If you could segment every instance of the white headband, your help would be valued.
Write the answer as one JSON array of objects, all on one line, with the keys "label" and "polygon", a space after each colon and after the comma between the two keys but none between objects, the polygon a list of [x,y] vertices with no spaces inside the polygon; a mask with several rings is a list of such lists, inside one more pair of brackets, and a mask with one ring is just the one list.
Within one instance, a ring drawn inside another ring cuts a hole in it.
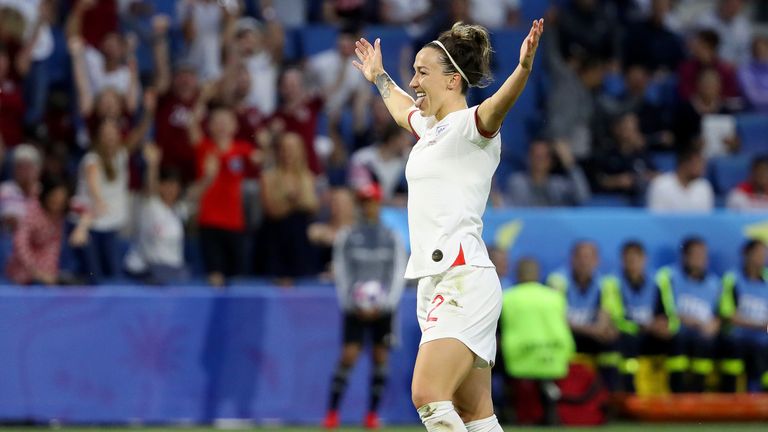
[{"label": "white headband", "polygon": [[438,40],[435,40],[431,42],[439,46],[445,53],[450,61],[457,71],[461,76],[467,83],[468,87],[472,87],[468,79],[464,73],[458,65],[454,60],[444,45]]}]

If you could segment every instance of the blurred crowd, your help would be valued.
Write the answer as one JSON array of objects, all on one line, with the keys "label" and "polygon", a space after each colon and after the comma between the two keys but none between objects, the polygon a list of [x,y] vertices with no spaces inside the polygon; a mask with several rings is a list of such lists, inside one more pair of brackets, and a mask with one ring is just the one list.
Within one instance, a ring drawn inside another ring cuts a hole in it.
[{"label": "blurred crowd", "polygon": [[[560,206],[601,205],[601,199],[663,211],[708,211],[721,205],[740,210],[768,210],[768,159],[759,155],[767,146],[765,135],[748,147],[736,122],[742,112],[768,114],[768,40],[758,29],[768,12],[764,3],[739,0],[557,0],[406,0],[0,0],[0,143],[3,148],[0,193],[0,258],[7,278],[18,284],[96,283],[128,277],[151,283],[166,283],[203,275],[210,284],[218,286],[237,275],[270,276],[287,285],[300,277],[330,276],[331,251],[336,234],[359,218],[355,192],[376,183],[386,206],[406,205],[405,162],[414,137],[394,124],[376,93],[351,64],[355,40],[371,29],[398,30],[408,39],[396,52],[399,82],[408,82],[414,52],[456,20],[482,24],[502,43],[527,28],[531,7],[548,21],[529,95],[503,127],[504,155],[489,206]],[[741,162],[731,191],[710,183],[712,160]],[[518,53],[496,49],[496,77],[499,82],[515,67]],[[334,39],[316,50],[308,50],[313,32],[319,28],[334,32]],[[483,92],[470,93],[471,103],[480,103]]]}]

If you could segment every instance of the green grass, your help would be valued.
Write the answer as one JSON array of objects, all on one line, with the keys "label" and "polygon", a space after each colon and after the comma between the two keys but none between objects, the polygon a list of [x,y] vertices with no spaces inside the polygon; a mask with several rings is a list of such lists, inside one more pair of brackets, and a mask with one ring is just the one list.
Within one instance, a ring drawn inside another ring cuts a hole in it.
[{"label": "green grass", "polygon": [[[544,432],[567,431],[585,431],[596,430],[602,432],[729,432],[765,432],[768,428],[768,424],[741,424],[735,423],[717,424],[640,424],[635,423],[582,428],[542,428],[505,426],[505,432]],[[301,432],[319,432],[324,430],[320,428],[306,427],[266,427],[246,429],[183,428],[143,428],[139,427],[131,428],[110,428],[102,427],[80,428],[71,428],[67,427],[58,429],[32,428],[0,428],[1,432],[26,432],[32,430],[51,430],[71,432],[88,432],[103,431],[118,432],[122,431],[139,432],[219,432],[229,430],[245,431]],[[406,432],[424,432],[423,427],[410,426],[406,427],[383,427],[381,431]],[[368,432],[362,428],[347,427],[339,429],[340,432]]]}]

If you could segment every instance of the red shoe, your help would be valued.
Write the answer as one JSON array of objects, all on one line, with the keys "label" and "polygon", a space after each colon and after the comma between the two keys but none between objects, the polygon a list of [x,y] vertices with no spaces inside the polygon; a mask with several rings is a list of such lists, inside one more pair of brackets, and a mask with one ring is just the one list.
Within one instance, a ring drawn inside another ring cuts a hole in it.
[{"label": "red shoe", "polygon": [[335,429],[339,427],[340,421],[338,411],[328,411],[326,415],[325,419],[323,423],[324,428],[329,429]]},{"label": "red shoe", "polygon": [[379,429],[380,427],[380,421],[378,416],[376,412],[369,412],[366,416],[365,420],[364,425],[366,429]]}]

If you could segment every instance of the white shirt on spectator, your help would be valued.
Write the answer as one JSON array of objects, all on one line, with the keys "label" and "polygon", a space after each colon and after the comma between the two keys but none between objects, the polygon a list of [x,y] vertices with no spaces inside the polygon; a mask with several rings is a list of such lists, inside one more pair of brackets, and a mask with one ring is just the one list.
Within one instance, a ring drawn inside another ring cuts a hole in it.
[{"label": "white shirt on spectator", "polygon": [[77,204],[93,210],[94,204],[90,195],[86,180],[85,169],[90,165],[96,164],[98,167],[100,194],[106,205],[106,210],[103,214],[95,216],[91,226],[94,231],[109,231],[122,229],[127,222],[129,213],[128,206],[128,152],[122,148],[115,156],[113,160],[116,177],[112,180],[108,179],[99,156],[95,152],[90,152],[85,155],[80,163],[76,196]]},{"label": "white shirt on spectator", "polygon": [[278,67],[269,53],[265,52],[261,52],[245,59],[245,64],[251,78],[251,90],[247,100],[247,104],[258,109],[260,113],[266,116],[270,115],[275,111],[277,103]]},{"label": "white shirt on spectator", "polygon": [[729,22],[723,21],[715,11],[711,11],[701,17],[698,23],[699,28],[706,29],[712,29],[718,34],[720,39],[719,50],[720,57],[734,65],[739,65],[747,63],[751,56],[751,49],[752,29],[751,24],[747,18],[742,14],[735,17]]},{"label": "white shirt on spectator", "polygon": [[384,160],[381,156],[378,148],[375,144],[361,148],[353,154],[350,159],[350,181],[354,188],[363,187],[372,180],[370,174],[374,174],[381,188],[382,196],[385,201],[391,200],[398,186],[403,178],[406,161],[405,157],[394,157],[388,160]]},{"label": "white shirt on spectator", "polygon": [[218,2],[197,1],[189,2],[185,0],[178,0],[177,7],[178,16],[184,21],[189,15],[194,25],[195,35],[189,47],[187,60],[195,65],[201,80],[206,81],[218,79],[221,74],[221,29],[223,12]]},{"label": "white shirt on spectator", "polygon": [[0,183],[0,217],[5,218],[20,219],[25,216],[29,198],[25,196],[22,190],[14,180],[8,180]]},{"label": "white shirt on spectator", "polygon": [[160,265],[175,268],[183,268],[184,260],[184,230],[181,218],[177,215],[175,211],[164,203],[156,195],[146,199],[142,206],[138,232],[136,242],[125,259],[129,269],[138,273],[146,271],[150,265]]},{"label": "white shirt on spectator", "polygon": [[106,71],[104,56],[99,50],[91,46],[87,46],[85,50],[85,60],[88,72],[89,80],[93,93],[97,94],[106,88],[113,88],[119,93],[125,96],[129,90],[131,82],[131,73],[128,66],[124,65],[112,71]]},{"label": "white shirt on spectator", "polygon": [[469,14],[473,22],[484,26],[490,29],[494,29],[503,27],[507,25],[507,18],[510,11],[518,10],[520,6],[520,0],[470,0],[469,10]]},{"label": "white shirt on spectator", "polygon": [[739,186],[730,191],[726,200],[726,206],[728,209],[746,212],[768,212],[768,195],[764,194],[751,192],[746,188]]},{"label": "white shirt on spectator", "polygon": [[689,183],[687,187],[681,184],[676,172],[669,172],[658,176],[650,182],[648,193],[648,208],[653,211],[664,212],[708,212],[712,210],[714,206],[714,193],[710,182],[704,178],[696,179]]},{"label": "white shirt on spectator", "polygon": [[[39,17],[39,7],[42,0],[0,0],[0,7],[10,7],[17,10],[24,16],[26,32],[25,37],[29,38],[33,36],[32,32]],[[44,24],[41,28],[40,33],[32,49],[31,58],[36,61],[46,59],[52,54],[54,47],[53,36],[49,24]]]},{"label": "white shirt on spectator", "polygon": [[330,94],[326,104],[327,111],[332,112],[341,110],[344,105],[348,103],[350,99],[356,91],[365,89],[369,84],[353,65],[351,59],[347,58],[342,58],[339,52],[333,48],[319,53],[313,56],[309,60],[309,69],[311,76],[318,80],[321,87],[325,90],[336,88],[336,90]]},{"label": "white shirt on spectator", "polygon": [[284,27],[291,28],[303,27],[307,23],[307,6],[308,2],[305,0],[280,0],[272,2],[272,3],[277,19]]}]

